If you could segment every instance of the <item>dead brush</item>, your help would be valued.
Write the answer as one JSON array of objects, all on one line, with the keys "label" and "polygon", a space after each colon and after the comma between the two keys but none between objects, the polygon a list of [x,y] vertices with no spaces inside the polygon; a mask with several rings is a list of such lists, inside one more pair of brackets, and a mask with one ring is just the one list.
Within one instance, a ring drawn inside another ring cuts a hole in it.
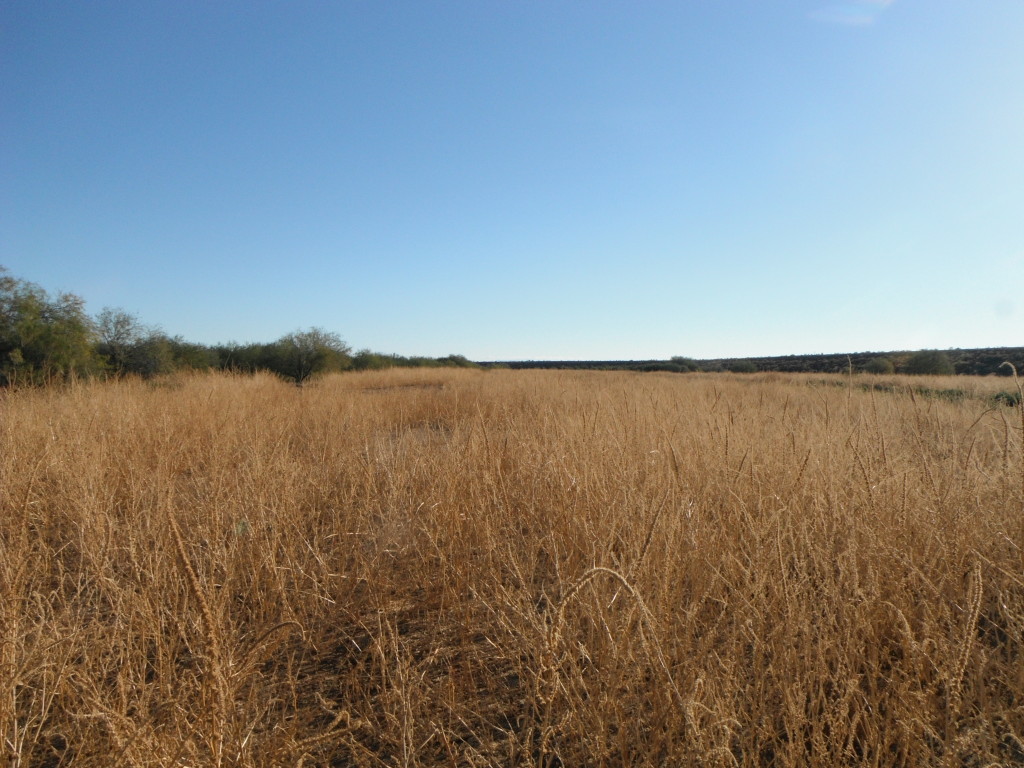
[{"label": "dead brush", "polygon": [[[558,727],[551,714],[552,704],[560,689],[560,671],[564,663],[563,634],[566,623],[567,607],[582,591],[586,586],[600,577],[607,577],[629,596],[639,615],[637,631],[641,647],[656,664],[691,737],[696,741],[701,737],[699,725],[693,711],[697,705],[693,699],[684,698],[669,667],[654,627],[653,618],[643,599],[632,584],[622,575],[616,571],[605,567],[592,567],[569,585],[555,609],[549,628],[545,653],[537,679],[536,698],[543,712],[539,753],[539,765],[548,765],[549,743]],[[644,553],[649,545],[649,539],[644,546]]]},{"label": "dead brush", "polygon": [[[249,679],[264,656],[273,650],[272,641],[277,634],[286,630],[297,630],[304,637],[305,633],[301,625],[293,620],[281,622],[263,631],[249,647],[235,658],[227,651],[223,640],[228,634],[222,622],[212,608],[190,558],[178,523],[172,513],[168,518],[170,531],[187,584],[199,608],[207,650],[207,673],[215,693],[206,724],[195,723],[196,730],[207,743],[213,766],[219,767],[226,762],[236,765],[245,743],[235,744],[235,754],[230,756],[228,738],[232,728],[238,689]],[[300,746],[311,744],[323,736],[300,742]],[[242,732],[251,735],[251,729],[242,728]],[[336,723],[327,730],[332,731]]]},{"label": "dead brush", "polygon": [[963,627],[959,645],[959,652],[949,678],[949,710],[954,717],[958,714],[962,703],[963,684],[974,643],[981,610],[983,594],[983,581],[980,561],[976,561],[968,575],[968,587]]},{"label": "dead brush", "polygon": [[756,768],[1017,764],[1024,725],[1021,620],[1024,485],[1017,471],[1022,435],[1013,409],[991,409],[996,379],[927,381],[930,391],[961,390],[956,400],[928,395],[917,381],[894,376],[885,388],[864,388],[857,377],[646,375],[610,372],[421,370],[338,375],[300,391],[268,376],[195,376],[165,387],[130,381],[6,393],[0,406],[0,736],[22,764],[81,768],[355,766],[693,765]]}]

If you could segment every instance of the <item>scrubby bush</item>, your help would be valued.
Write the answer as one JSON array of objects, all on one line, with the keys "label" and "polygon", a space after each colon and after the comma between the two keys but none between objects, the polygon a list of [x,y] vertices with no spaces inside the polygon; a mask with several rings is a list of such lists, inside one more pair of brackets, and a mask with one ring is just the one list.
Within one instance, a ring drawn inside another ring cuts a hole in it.
[{"label": "scrubby bush", "polygon": [[350,349],[338,335],[319,328],[310,328],[309,330],[290,333],[278,340],[269,351],[270,362],[269,369],[290,379],[300,385],[315,374],[342,371],[351,366]]},{"label": "scrubby bush", "polygon": [[921,350],[910,356],[905,365],[903,372],[914,375],[954,375],[954,369],[948,353],[938,350]]},{"label": "scrubby bush", "polygon": [[698,362],[691,358],[680,356],[673,356],[670,361],[680,372],[695,372],[700,370],[700,366]]},{"label": "scrubby bush", "polygon": [[995,404],[1013,407],[1017,406],[1021,404],[1021,397],[1019,392],[1001,391],[993,395],[992,399]]},{"label": "scrubby bush", "polygon": [[352,357],[352,370],[380,370],[392,367],[396,364],[395,358],[376,353],[368,349],[362,349]]},{"label": "scrubby bush", "polygon": [[730,372],[737,373],[754,373],[758,371],[758,368],[756,364],[749,360],[737,360],[729,363],[727,368]]},{"label": "scrubby bush", "polygon": [[470,368],[477,367],[477,364],[467,359],[464,355],[458,354],[451,354],[442,358],[438,358],[437,363],[439,366],[448,367],[453,367]]},{"label": "scrubby bush", "polygon": [[887,357],[881,356],[872,359],[866,363],[864,370],[868,373],[879,375],[889,374],[893,374],[895,370],[893,362]]}]

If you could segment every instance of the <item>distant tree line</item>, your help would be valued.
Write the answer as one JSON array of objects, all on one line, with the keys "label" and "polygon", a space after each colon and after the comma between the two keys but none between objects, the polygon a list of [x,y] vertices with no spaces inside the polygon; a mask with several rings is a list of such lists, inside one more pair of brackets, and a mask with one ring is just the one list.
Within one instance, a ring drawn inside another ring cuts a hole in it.
[{"label": "distant tree line", "polygon": [[[51,296],[39,286],[13,277],[0,265],[0,386],[19,384],[33,385],[79,377],[134,375],[148,377],[185,370],[269,371],[301,384],[315,375],[328,372],[426,366],[473,367],[479,365],[458,354],[437,358],[384,354],[365,349],[355,352],[336,334],[317,328],[289,333],[270,343],[202,345],[142,323],[136,316],[119,309],[106,308],[93,318],[86,312],[84,300],[71,292]],[[678,355],[667,360],[629,361],[524,361],[484,364],[489,367],[661,371],[677,373],[714,372],[752,373],[756,371],[944,375],[1010,375],[1006,360],[1024,373],[1024,347],[957,350],[922,350],[914,352],[868,353],[698,360]]]},{"label": "distant tree line", "polygon": [[797,355],[755,358],[730,358],[697,360],[686,357],[673,357],[668,360],[594,361],[510,361],[501,364],[514,369],[625,370],[644,372],[671,372],[675,373],[712,372],[752,373],[759,372],[826,373],[849,373],[932,375],[1011,375],[1010,369],[1002,364],[1010,361],[1020,372],[1024,372],[1024,347],[939,350],[923,350],[912,352],[833,354],[829,355]]},{"label": "distant tree line", "polygon": [[379,354],[365,349],[355,353],[337,334],[316,328],[290,333],[270,343],[204,345],[166,334],[161,329],[143,324],[137,317],[120,309],[106,308],[93,318],[86,312],[84,300],[75,294],[63,293],[52,296],[36,284],[15,278],[0,266],[0,386],[33,385],[84,377],[137,375],[146,378],[183,370],[269,371],[300,384],[321,373],[343,371],[425,366],[473,367],[477,365],[461,355],[434,358]]}]

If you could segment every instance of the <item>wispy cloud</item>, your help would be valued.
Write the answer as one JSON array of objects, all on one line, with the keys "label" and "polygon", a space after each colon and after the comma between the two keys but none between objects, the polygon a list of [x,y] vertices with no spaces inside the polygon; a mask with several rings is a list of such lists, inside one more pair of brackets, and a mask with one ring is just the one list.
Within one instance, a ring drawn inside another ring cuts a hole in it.
[{"label": "wispy cloud", "polygon": [[857,0],[853,2],[829,6],[815,10],[809,14],[811,19],[825,23],[846,26],[868,26],[874,23],[877,19],[895,0]]}]

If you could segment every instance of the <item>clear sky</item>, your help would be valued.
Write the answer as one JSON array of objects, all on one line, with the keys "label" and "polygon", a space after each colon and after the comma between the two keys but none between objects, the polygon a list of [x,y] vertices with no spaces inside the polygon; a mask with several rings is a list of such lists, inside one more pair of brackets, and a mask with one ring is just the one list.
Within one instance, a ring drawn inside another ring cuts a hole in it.
[{"label": "clear sky", "polygon": [[796,0],[499,0],[171,1],[165,2],[6,0],[0,5],[0,262],[16,277],[84,296],[91,311],[120,306],[170,333],[203,343],[265,341],[314,324],[338,333],[354,347],[406,354],[464,354],[472,359],[626,359],[740,356],[1024,344],[1024,3],[1020,0],[881,0],[837,3]]}]

